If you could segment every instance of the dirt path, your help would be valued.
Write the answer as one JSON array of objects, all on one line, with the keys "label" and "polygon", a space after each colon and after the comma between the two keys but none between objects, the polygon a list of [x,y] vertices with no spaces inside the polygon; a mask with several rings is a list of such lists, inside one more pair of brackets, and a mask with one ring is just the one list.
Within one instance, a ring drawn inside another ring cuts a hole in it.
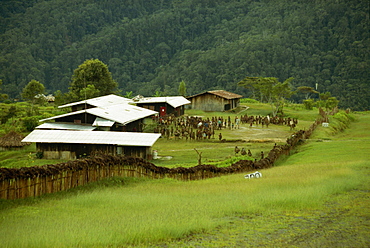
[{"label": "dirt path", "polygon": [[370,247],[370,184],[359,189],[335,196],[329,200],[319,209],[304,210],[292,212],[264,215],[231,217],[227,219],[227,224],[220,226],[213,230],[208,232],[192,235],[184,239],[161,244],[155,247],[321,247],[356,247],[354,248]]}]

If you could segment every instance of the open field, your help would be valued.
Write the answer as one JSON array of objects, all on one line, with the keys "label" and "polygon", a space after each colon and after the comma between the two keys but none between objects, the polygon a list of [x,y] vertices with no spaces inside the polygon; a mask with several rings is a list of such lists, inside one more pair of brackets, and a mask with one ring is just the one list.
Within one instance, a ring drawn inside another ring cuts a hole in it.
[{"label": "open field", "polygon": [[[370,161],[370,139],[369,114],[364,114],[345,131],[332,136],[332,129],[319,128],[312,138],[299,148],[298,152],[280,162],[273,168],[261,171],[263,175],[261,179],[245,180],[242,174],[238,174],[194,182],[181,182],[173,180],[151,180],[128,178],[115,178],[68,191],[36,198],[11,201],[0,201],[0,235],[3,247],[126,247],[130,246],[187,247],[283,247],[299,246],[330,247],[346,246],[353,247],[368,247],[370,243],[368,236],[370,221],[369,192],[370,186],[368,182]],[[159,155],[173,156],[172,160],[159,162],[164,164],[195,165],[197,157],[193,146],[202,151],[205,163],[221,160],[233,155],[233,144],[213,142],[178,142],[182,146],[174,147],[174,142],[163,140],[160,147],[158,143]],[[262,149],[270,150],[274,143],[256,143],[240,142],[240,146],[257,145],[256,152]],[[225,136],[230,137],[239,130],[224,130]],[[289,127],[284,132],[290,132]]]}]

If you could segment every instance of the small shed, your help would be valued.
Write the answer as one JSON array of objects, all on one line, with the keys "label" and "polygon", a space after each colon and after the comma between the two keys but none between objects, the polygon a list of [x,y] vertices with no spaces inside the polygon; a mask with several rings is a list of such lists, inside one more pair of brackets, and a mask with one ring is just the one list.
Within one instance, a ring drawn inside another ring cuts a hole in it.
[{"label": "small shed", "polygon": [[140,157],[146,159],[151,159],[151,147],[157,140],[161,134],[149,133],[119,132],[103,131],[79,131],[57,130],[35,130],[22,140],[22,142],[35,142],[37,151],[43,153],[43,157],[47,159],[75,159],[86,156],[92,155],[95,153],[101,153],[113,155],[123,155],[136,157]]},{"label": "small shed", "polygon": [[186,98],[191,101],[191,109],[197,109],[205,111],[213,111],[220,112],[230,110],[235,108],[239,106],[240,100],[243,96],[233,93],[222,90],[215,90],[211,91],[208,91],[195,95]]},{"label": "small shed", "polygon": [[135,97],[133,100],[134,102],[137,106],[159,112],[159,115],[162,116],[173,114],[177,117],[183,115],[184,113],[184,106],[191,103],[190,101],[185,98],[181,96],[169,96],[167,97]]}]

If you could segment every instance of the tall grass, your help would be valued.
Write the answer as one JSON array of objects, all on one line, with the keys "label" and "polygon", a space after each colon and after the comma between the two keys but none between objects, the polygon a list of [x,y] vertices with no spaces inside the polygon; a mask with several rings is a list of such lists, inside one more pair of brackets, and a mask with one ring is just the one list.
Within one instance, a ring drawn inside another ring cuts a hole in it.
[{"label": "tall grass", "polygon": [[[329,197],[355,188],[368,180],[370,163],[369,155],[370,145],[369,115],[359,116],[358,122],[351,124],[350,128],[334,136],[321,126],[307,143],[299,148],[298,152],[289,157],[285,161],[270,169],[262,170],[263,177],[259,179],[244,179],[243,173],[200,181],[184,182],[169,179],[155,180],[125,178],[108,180],[65,192],[48,195],[35,199],[27,199],[11,201],[0,200],[0,228],[1,246],[8,247],[111,247],[146,246],[150,243],[175,238],[180,238],[191,233],[211,229],[223,224],[226,216],[244,215],[251,216],[262,213],[265,215],[318,207]],[[192,146],[183,147],[196,156]],[[218,148],[215,146],[208,150],[218,153]]]},{"label": "tall grass", "polygon": [[[367,180],[369,175],[368,169],[370,165],[368,151],[370,147],[368,127],[366,134],[368,138],[354,138],[357,132],[364,133],[362,128],[353,128],[351,132],[334,137],[328,142],[309,141],[295,154],[289,157],[284,163],[270,169],[262,171],[263,177],[259,179],[245,180],[242,174],[238,174],[200,181],[184,182],[166,179],[164,180],[124,179],[124,184],[119,184],[114,187],[92,187],[88,191],[83,188],[69,193],[62,193],[44,197],[33,203],[23,204],[14,202],[4,201],[0,203],[10,206],[0,211],[0,235],[4,247],[67,247],[76,246],[80,247],[135,246],[145,246],[152,242],[182,237],[191,233],[213,228],[222,224],[226,216],[268,214],[318,207],[332,195],[353,189]],[[362,126],[362,121],[370,119],[366,117],[355,124]],[[17,207],[10,207],[15,203]]]},{"label": "tall grass", "polygon": [[2,245],[13,247],[65,247],[78,246],[85,247],[119,245],[129,244],[136,245],[172,238],[179,238],[192,232],[197,232],[215,227],[222,224],[222,217],[238,214],[255,214],[311,207],[315,207],[332,194],[338,193],[356,186],[360,180],[365,180],[365,176],[358,177],[351,169],[345,167],[338,169],[331,165],[323,166],[318,170],[314,168],[316,164],[308,164],[291,167],[287,166],[277,167],[262,172],[264,177],[259,180],[245,180],[241,174],[201,181],[191,182],[181,182],[170,180],[143,181],[130,185],[105,189],[96,189],[92,191],[70,196],[63,199],[48,199],[37,204],[4,210],[0,215],[2,220],[0,231],[0,237],[7,237],[2,240]]}]

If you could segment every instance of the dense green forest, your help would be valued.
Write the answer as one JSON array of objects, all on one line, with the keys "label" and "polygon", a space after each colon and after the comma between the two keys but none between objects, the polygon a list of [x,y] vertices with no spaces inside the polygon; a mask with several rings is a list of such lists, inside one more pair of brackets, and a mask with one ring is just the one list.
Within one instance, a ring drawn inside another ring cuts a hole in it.
[{"label": "dense green forest", "polygon": [[[0,4],[0,78],[3,82],[2,91],[12,98],[20,97],[21,90],[33,79],[42,83],[50,94],[58,90],[67,93],[73,71],[87,59],[98,59],[107,64],[121,91],[150,96],[160,91],[163,95],[177,95],[180,81],[186,82],[187,95],[193,95],[206,90],[223,89],[250,97],[252,93],[243,87],[237,86],[238,82],[247,76],[262,77],[277,77],[281,82],[293,76],[292,86],[296,88],[300,86],[316,87],[319,92],[329,92],[339,100],[339,107],[360,110],[370,109],[370,62],[369,1],[361,0],[157,0],[2,0]],[[301,102],[304,96],[296,93],[291,99],[296,102]]]}]

